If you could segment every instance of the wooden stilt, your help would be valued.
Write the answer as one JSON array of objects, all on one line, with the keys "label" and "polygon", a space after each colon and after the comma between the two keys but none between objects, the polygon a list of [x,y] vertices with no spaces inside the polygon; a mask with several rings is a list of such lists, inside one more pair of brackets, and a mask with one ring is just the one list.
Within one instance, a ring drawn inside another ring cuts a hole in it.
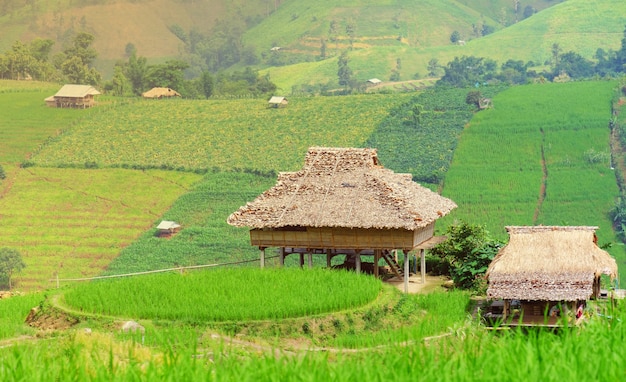
[{"label": "wooden stilt", "polygon": [[313,256],[312,253],[307,253],[308,261],[308,267],[311,268],[313,267],[313,259],[312,261]]},{"label": "wooden stilt", "polygon": [[299,255],[299,263],[301,268],[303,268],[304,264],[304,255],[305,254],[301,253]]},{"label": "wooden stilt", "polygon": [[260,256],[260,268],[264,268],[265,266],[265,247],[261,247]]},{"label": "wooden stilt", "polygon": [[283,247],[281,247],[279,253],[279,261],[280,267],[284,267],[285,255],[285,248]]},{"label": "wooden stilt", "polygon": [[374,275],[377,279],[379,276],[379,264],[380,254],[381,250],[377,249],[378,250],[374,250]]},{"label": "wooden stilt", "polygon": [[404,256],[404,273],[403,277],[404,281],[404,292],[408,294],[408,287],[409,267],[409,261],[408,252],[405,250],[403,250]]},{"label": "wooden stilt", "polygon": [[361,261],[360,252],[357,252],[355,256],[355,264],[356,272],[358,275],[361,271]]},{"label": "wooden stilt", "polygon": [[421,259],[420,268],[421,274],[422,284],[425,284],[426,268],[425,254],[425,250],[421,248],[420,253],[420,261]]},{"label": "wooden stilt", "polygon": [[328,249],[326,252],[326,260],[327,268],[331,268],[332,266],[332,260],[331,253]]}]

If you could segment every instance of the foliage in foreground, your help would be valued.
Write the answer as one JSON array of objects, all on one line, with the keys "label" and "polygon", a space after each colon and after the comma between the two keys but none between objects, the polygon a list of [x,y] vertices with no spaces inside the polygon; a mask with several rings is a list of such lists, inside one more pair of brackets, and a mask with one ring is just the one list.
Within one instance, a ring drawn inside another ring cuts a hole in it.
[{"label": "foliage in foreground", "polygon": [[448,227],[446,231],[447,240],[432,249],[429,254],[436,257],[441,261],[438,271],[451,276],[456,286],[462,289],[472,289],[479,293],[484,291],[484,275],[489,265],[503,244],[491,238],[489,233],[484,226],[462,222],[456,222]]},{"label": "foliage in foreground", "polygon": [[[626,376],[626,348],[622,345],[626,339],[626,311],[623,303],[609,317],[595,316],[581,327],[565,328],[556,332],[541,329],[492,331],[470,324],[442,330],[440,336],[412,338],[403,344],[390,335],[387,345],[351,351],[321,351],[298,349],[281,352],[272,347],[265,348],[254,345],[248,349],[244,343],[206,337],[200,343],[182,332],[179,338],[171,337],[160,346],[152,348],[128,341],[116,341],[112,336],[96,332],[89,334],[80,331],[35,343],[22,343],[0,350],[0,377],[4,380],[117,380],[121,381],[146,380],[274,381],[278,380],[407,381],[539,380],[552,381],[575,380],[623,380]],[[416,327],[424,322],[416,320]],[[436,295],[440,299],[445,299],[444,295]]]}]

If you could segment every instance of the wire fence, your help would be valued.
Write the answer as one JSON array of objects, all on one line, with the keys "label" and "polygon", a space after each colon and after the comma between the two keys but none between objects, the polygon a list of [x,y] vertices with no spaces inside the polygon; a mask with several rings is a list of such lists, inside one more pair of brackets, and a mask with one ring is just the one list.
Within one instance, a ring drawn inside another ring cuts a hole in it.
[{"label": "wire fence", "polygon": [[[259,262],[261,259],[254,259],[250,260],[246,260],[234,262],[214,264],[197,265],[189,266],[182,266],[171,268],[138,272],[113,275],[96,276],[92,277],[78,278],[59,278],[58,276],[54,279],[49,279],[50,282],[56,282],[56,287],[60,288],[60,282],[77,282],[97,280],[106,279],[126,277],[136,276],[150,274],[169,272],[177,271],[181,273],[187,270],[218,267],[223,266],[236,265],[255,262]],[[266,256],[264,260],[280,257],[277,255],[273,256]]]}]

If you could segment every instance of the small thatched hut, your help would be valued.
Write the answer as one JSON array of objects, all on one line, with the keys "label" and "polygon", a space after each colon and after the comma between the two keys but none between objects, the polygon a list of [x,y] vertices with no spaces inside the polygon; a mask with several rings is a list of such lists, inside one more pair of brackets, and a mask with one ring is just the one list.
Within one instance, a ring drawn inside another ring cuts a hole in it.
[{"label": "small thatched hut", "polygon": [[[374,255],[374,273],[378,275],[378,260],[383,257],[398,276],[401,272],[389,252],[398,249],[407,252],[418,249],[424,250],[438,241],[433,238],[435,221],[457,207],[454,202],[412,181],[411,174],[397,174],[379,164],[376,149],[311,147],[308,151],[303,169],[296,172],[280,173],[276,185],[232,214],[228,219],[229,225],[250,227],[251,244],[259,247],[263,252],[266,247],[280,247],[281,264],[287,254],[298,253],[303,265],[303,254],[309,255],[309,266],[313,254],[326,255],[328,266],[332,257],[338,254],[350,255],[355,261],[355,268],[360,271],[360,256],[365,255]],[[408,261],[405,261],[405,282],[408,271]],[[422,273],[426,266],[422,260]]]},{"label": "small thatched hut", "polygon": [[279,96],[272,96],[268,102],[268,107],[275,108],[286,107],[288,103],[288,101],[285,97]]},{"label": "small thatched hut", "polygon": [[600,293],[600,278],[602,274],[617,277],[617,262],[605,251],[598,247],[595,232],[599,227],[579,226],[510,226],[506,228],[510,236],[509,243],[501,249],[490,265],[487,272],[488,287],[487,296],[493,299],[504,299],[504,307],[503,314],[506,318],[512,300],[519,300],[525,316],[543,316],[546,311],[557,304],[577,305],[591,298],[597,298]]},{"label": "small thatched hut", "polygon": [[86,85],[66,84],[54,95],[46,98],[45,101],[47,106],[51,107],[66,108],[88,108],[95,105],[95,95],[100,95],[101,93],[92,86]]},{"label": "small thatched hut", "polygon": [[172,89],[163,87],[155,87],[150,90],[142,93],[142,98],[156,99],[176,97],[181,97],[181,95],[176,91]]},{"label": "small thatched hut", "polygon": [[167,221],[165,220],[160,222],[158,226],[156,227],[158,231],[157,231],[159,236],[169,236],[180,231],[181,227],[181,225],[173,221]]}]

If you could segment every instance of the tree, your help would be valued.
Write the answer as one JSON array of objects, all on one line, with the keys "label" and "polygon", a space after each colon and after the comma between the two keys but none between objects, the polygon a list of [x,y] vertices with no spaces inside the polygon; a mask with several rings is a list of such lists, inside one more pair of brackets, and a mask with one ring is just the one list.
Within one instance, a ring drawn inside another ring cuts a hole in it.
[{"label": "tree", "polygon": [[97,52],[90,46],[96,37],[86,32],[79,32],[74,38],[70,47],[64,50],[65,59],[61,65],[62,73],[72,82],[78,84],[86,84],[97,85],[101,79],[101,75],[91,65],[97,56]]},{"label": "tree", "polygon": [[5,171],[1,165],[0,166],[0,180],[2,180],[6,178],[6,174]]},{"label": "tree", "polygon": [[552,61],[553,68],[556,68],[559,63],[560,54],[562,50],[559,44],[557,43],[553,43],[551,47]]},{"label": "tree", "polygon": [[466,103],[472,105],[476,106],[476,108],[480,108],[480,104],[482,97],[482,95],[480,91],[474,90],[473,91],[469,91],[466,96]]},{"label": "tree", "polygon": [[459,42],[461,39],[461,37],[460,32],[456,31],[453,31],[450,37],[450,41],[455,44]]},{"label": "tree", "polygon": [[446,232],[447,240],[431,249],[430,254],[438,258],[443,264],[442,270],[451,276],[457,287],[464,289],[474,289],[481,285],[481,277],[486,271],[488,266],[498,250],[502,247],[502,243],[491,239],[487,230],[481,225],[475,225],[463,222],[453,224],[448,227]]},{"label": "tree", "polygon": [[207,99],[213,94],[214,83],[214,79],[208,71],[203,71],[200,77],[200,81],[203,93]]},{"label": "tree", "polygon": [[467,87],[482,83],[493,78],[497,67],[496,62],[490,59],[474,57],[475,56],[464,56],[461,58],[455,57],[454,61],[450,61],[444,69],[444,74],[436,84],[458,87]]},{"label": "tree", "polygon": [[346,87],[350,86],[352,81],[352,71],[348,65],[349,61],[347,52],[344,51],[341,55],[338,60],[338,81],[339,85]]},{"label": "tree", "polygon": [[125,74],[127,78],[130,82],[132,87],[133,92],[137,95],[139,95],[146,90],[145,81],[146,83],[147,69],[147,59],[144,57],[137,57],[136,52],[132,52],[130,57],[128,63],[125,68]]},{"label": "tree", "polygon": [[439,59],[433,58],[428,62],[427,68],[429,77],[435,77],[437,76],[439,72],[441,67],[438,60]]},{"label": "tree", "polygon": [[176,89],[182,89],[184,81],[184,70],[190,66],[186,62],[175,60],[170,60],[162,64],[153,65],[148,68],[148,72],[146,76],[149,87],[166,87]]},{"label": "tree", "polygon": [[587,60],[580,55],[572,51],[571,51],[561,55],[558,63],[553,70],[553,75],[556,76],[563,72],[567,73],[572,78],[584,78],[593,76],[595,72],[594,65],[591,61]]},{"label": "tree", "polygon": [[4,248],[0,248],[0,277],[4,279],[7,283],[10,291],[12,288],[12,278],[14,274],[19,272],[26,266],[22,259],[21,253],[18,250],[6,247],[2,247]]}]

